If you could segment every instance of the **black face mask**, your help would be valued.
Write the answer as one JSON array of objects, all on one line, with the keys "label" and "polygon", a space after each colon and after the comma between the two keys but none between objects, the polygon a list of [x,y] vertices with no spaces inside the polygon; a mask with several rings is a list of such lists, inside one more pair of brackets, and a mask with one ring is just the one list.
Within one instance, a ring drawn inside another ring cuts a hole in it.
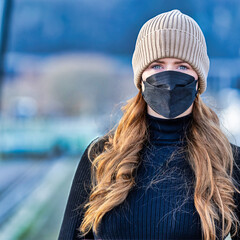
[{"label": "black face mask", "polygon": [[174,118],[182,113],[188,109],[196,98],[198,91],[196,88],[197,80],[191,75],[176,71],[164,71],[155,74],[147,78],[146,81],[143,81],[144,86],[144,90],[142,93],[143,97],[146,102],[154,111],[163,116],[167,118]]}]

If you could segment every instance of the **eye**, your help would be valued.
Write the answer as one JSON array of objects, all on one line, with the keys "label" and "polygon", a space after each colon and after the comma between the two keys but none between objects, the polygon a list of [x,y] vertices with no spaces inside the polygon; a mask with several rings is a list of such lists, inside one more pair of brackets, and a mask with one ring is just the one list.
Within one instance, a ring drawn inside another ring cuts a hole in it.
[{"label": "eye", "polygon": [[185,65],[180,65],[178,68],[182,70],[186,70],[190,68]]},{"label": "eye", "polygon": [[162,69],[162,66],[158,64],[155,64],[151,66],[151,68],[156,69]]}]

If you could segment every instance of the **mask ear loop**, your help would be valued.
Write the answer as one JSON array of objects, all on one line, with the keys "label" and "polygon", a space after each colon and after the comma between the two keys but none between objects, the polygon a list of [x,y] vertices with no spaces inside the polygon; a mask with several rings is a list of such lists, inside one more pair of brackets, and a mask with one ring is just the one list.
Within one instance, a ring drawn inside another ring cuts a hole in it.
[{"label": "mask ear loop", "polygon": [[141,93],[143,92],[143,88],[142,85],[143,79],[141,78],[139,85],[139,89]]},{"label": "mask ear loop", "polygon": [[197,92],[196,97],[199,97],[200,93],[200,87],[199,87]]}]

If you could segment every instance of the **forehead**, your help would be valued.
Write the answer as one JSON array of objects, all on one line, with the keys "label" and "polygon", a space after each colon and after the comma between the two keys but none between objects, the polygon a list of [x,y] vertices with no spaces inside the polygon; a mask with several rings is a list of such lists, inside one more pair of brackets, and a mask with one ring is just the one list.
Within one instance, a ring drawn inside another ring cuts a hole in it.
[{"label": "forehead", "polygon": [[155,62],[159,63],[163,63],[168,64],[166,63],[176,64],[183,63],[188,64],[188,63],[181,59],[175,58],[160,58],[155,60],[151,63],[157,63]]}]

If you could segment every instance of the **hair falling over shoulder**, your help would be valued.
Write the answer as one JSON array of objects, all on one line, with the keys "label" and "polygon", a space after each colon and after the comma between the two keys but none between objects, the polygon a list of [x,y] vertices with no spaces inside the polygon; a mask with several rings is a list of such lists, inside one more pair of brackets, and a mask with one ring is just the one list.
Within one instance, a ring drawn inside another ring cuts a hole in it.
[{"label": "hair falling over shoulder", "polygon": [[[234,212],[236,206],[234,202],[234,191],[240,192],[235,185],[232,175],[234,160],[232,148],[229,141],[220,128],[220,124],[219,119],[215,112],[205,105],[198,94],[194,102],[193,111],[193,120],[190,131],[186,137],[187,143],[187,159],[195,175],[194,189],[194,203],[201,220],[202,231],[204,240],[216,240],[216,221],[221,221],[222,236],[226,237],[233,225],[236,234],[240,223]],[[116,206],[122,203],[135,183],[135,172],[140,163],[140,152],[144,144],[148,137],[146,121],[146,103],[143,98],[140,90],[136,96],[127,101],[126,105],[122,107],[123,115],[118,124],[106,134],[103,138],[107,138],[102,152],[93,154],[92,150],[96,142],[91,145],[88,152],[89,158],[92,162],[91,174],[92,178],[91,192],[88,200],[84,206],[85,211],[83,220],[79,230],[82,233],[78,236],[85,236],[92,228],[93,232],[98,233],[98,227],[104,215]],[[93,159],[89,157],[94,156]]]}]

